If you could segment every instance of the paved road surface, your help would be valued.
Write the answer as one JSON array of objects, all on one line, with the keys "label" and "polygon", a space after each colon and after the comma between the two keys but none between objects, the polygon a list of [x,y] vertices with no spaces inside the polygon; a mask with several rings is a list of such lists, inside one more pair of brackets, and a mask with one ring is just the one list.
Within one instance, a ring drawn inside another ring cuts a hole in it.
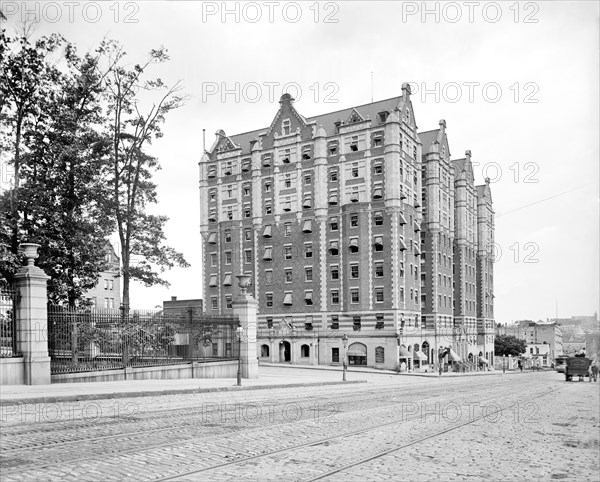
[{"label": "paved road surface", "polygon": [[504,375],[438,379],[360,374],[369,382],[362,384],[178,395],[51,404],[2,406],[0,470],[2,482],[32,480],[200,480],[204,481],[243,480],[420,480],[599,480],[599,383],[567,382],[555,371]]}]

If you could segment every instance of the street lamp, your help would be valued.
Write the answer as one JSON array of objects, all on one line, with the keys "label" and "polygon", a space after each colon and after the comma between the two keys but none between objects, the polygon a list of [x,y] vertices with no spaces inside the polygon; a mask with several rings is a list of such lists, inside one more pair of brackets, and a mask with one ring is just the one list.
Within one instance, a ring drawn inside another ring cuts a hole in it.
[{"label": "street lamp", "polygon": [[343,381],[346,381],[347,363],[347,354],[346,349],[348,341],[348,338],[346,334],[343,334],[342,338],[343,348],[344,349],[343,356]]},{"label": "street lamp", "polygon": [[236,330],[238,341],[238,359],[237,382],[237,386],[241,386],[242,385],[241,380],[242,376],[241,361],[241,346],[242,334],[243,330],[241,322],[239,322],[239,324]]}]

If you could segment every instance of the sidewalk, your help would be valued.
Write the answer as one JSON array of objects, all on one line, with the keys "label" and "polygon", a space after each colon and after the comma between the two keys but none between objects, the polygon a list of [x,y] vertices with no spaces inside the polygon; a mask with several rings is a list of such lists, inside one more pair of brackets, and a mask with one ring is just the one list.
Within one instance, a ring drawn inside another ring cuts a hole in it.
[{"label": "sidewalk", "polygon": [[185,379],[163,380],[134,380],[107,382],[62,383],[46,385],[4,385],[0,387],[0,405],[23,403],[44,403],[121,398],[155,396],[178,394],[190,394],[216,392],[317,386],[345,384],[366,383],[366,380],[351,380],[343,383],[340,378],[340,370],[330,375],[311,377],[301,376],[295,377],[285,376],[275,373],[262,373],[259,379],[242,379],[242,387],[236,386],[237,380],[232,378],[222,379]]},{"label": "sidewalk", "polygon": [[[359,383],[367,383],[365,379],[341,381],[342,366],[276,364],[278,363],[260,363],[260,379],[242,379],[242,387],[236,386],[236,379],[184,379],[162,380],[134,380],[107,382],[63,383],[44,385],[5,385],[0,387],[0,405],[23,403],[43,403],[153,396],[202,393],[229,391],[303,387]],[[361,374],[372,380],[372,375],[382,375],[398,377],[422,377],[432,379],[438,379],[471,376],[501,375],[503,371],[472,372],[462,373],[446,372],[440,377],[437,372],[408,372],[399,373],[395,371],[363,367],[352,367],[346,371],[351,374]]]}]

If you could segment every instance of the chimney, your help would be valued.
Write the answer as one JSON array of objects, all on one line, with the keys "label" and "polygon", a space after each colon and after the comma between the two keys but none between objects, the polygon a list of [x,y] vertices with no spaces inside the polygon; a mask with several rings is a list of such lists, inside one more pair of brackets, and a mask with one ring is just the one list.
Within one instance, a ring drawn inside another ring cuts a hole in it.
[{"label": "chimney", "polygon": [[171,301],[177,301],[177,296],[171,296]]},{"label": "chimney", "polygon": [[471,152],[470,150],[466,150],[465,153],[466,159],[469,163],[470,162],[471,156]]},{"label": "chimney", "polygon": [[442,118],[439,122],[439,123],[440,128],[441,132],[442,137],[445,133],[446,125],[446,121],[443,119]]},{"label": "chimney", "polygon": [[402,86],[402,91],[403,101],[406,102],[409,100],[409,96],[411,95],[411,91],[409,83],[403,83]]}]

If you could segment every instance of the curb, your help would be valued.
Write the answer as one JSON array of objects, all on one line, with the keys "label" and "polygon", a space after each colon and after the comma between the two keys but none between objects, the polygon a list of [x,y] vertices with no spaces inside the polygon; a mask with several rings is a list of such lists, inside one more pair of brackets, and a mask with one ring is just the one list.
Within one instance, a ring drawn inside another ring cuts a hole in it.
[{"label": "curb", "polygon": [[192,394],[235,391],[254,390],[260,390],[282,388],[310,387],[336,385],[344,385],[362,383],[367,383],[366,380],[354,380],[348,381],[314,382],[266,385],[246,386],[235,386],[202,388],[188,389],[179,389],[133,392],[121,392],[90,394],[51,396],[24,398],[17,398],[5,400],[0,400],[0,407],[17,404],[31,404],[46,403],[69,402],[91,400],[113,399],[118,398],[133,398],[182,394]]}]

